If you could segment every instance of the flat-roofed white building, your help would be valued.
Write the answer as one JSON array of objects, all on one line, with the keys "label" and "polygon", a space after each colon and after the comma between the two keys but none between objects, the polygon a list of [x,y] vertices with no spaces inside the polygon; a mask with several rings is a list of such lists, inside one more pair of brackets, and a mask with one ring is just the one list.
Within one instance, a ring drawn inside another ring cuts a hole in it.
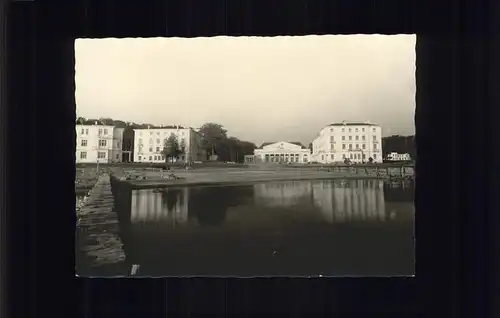
[{"label": "flat-roofed white building", "polygon": [[409,153],[402,153],[392,152],[387,155],[387,160],[392,161],[410,161],[411,159],[411,157]]},{"label": "flat-roofed white building", "polygon": [[383,162],[382,147],[382,130],[380,126],[367,122],[343,122],[341,123],[334,123],[322,128],[316,139],[313,140],[312,161],[323,163],[329,163],[344,162],[347,158],[350,162],[357,163],[369,162],[371,157],[372,162],[379,163]]},{"label": "flat-roofed white building", "polygon": [[162,127],[154,127],[156,128],[134,129],[134,155],[133,153],[134,162],[157,163],[165,162],[165,157],[163,153],[164,146],[171,135],[174,135],[177,139],[179,146],[184,146],[184,153],[180,155],[179,160],[186,162],[191,162],[195,161],[206,160],[204,151],[201,146],[201,137],[199,133],[192,128]]},{"label": "flat-roofed white building", "polygon": [[255,162],[274,163],[305,163],[309,162],[310,150],[304,147],[301,143],[297,142],[291,142],[281,141],[279,142],[266,142],[262,144],[259,148],[254,150],[254,154]]},{"label": "flat-roofed white building", "polygon": [[76,125],[76,163],[109,163],[122,162],[122,158],[123,136],[124,128],[119,128],[108,125],[101,125],[96,123],[95,125]]}]

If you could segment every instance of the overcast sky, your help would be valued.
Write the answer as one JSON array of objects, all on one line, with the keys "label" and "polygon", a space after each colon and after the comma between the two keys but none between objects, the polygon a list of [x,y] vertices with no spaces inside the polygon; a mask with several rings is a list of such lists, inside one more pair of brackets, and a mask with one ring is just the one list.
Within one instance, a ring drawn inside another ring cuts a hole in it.
[{"label": "overcast sky", "polygon": [[288,140],[309,143],[321,128],[333,122],[346,121],[369,121],[380,124],[385,135],[414,133],[415,87],[415,36],[351,35],[345,36],[259,37],[219,37],[186,39],[176,38],[120,39],[82,39],[76,41],[76,93],[77,115],[85,117],[106,117],[139,123],[164,124],[178,124],[197,128],[206,122],[220,123],[227,129],[229,135],[254,142]]}]

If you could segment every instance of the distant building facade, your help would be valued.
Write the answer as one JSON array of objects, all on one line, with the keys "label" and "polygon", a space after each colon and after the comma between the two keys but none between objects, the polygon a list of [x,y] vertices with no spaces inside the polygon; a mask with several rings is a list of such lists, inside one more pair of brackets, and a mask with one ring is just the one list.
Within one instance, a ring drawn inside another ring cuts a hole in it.
[{"label": "distant building facade", "polygon": [[310,158],[310,150],[306,148],[301,144],[297,142],[290,142],[282,141],[280,142],[271,142],[263,143],[259,148],[254,150],[254,163],[308,163]]},{"label": "distant building facade", "polygon": [[380,126],[367,122],[363,123],[359,122],[348,123],[344,122],[341,123],[334,123],[323,128],[319,133],[317,138],[313,140],[312,161],[322,163],[339,163],[347,160],[353,163],[358,163],[369,162],[371,157],[373,162],[378,163],[383,162],[382,147],[382,131]]},{"label": "distant building facade", "polygon": [[387,160],[392,161],[410,161],[411,159],[411,157],[409,153],[403,153],[403,154],[395,152],[392,152],[387,155]]},{"label": "distant building facade", "polygon": [[123,136],[124,128],[119,128],[108,125],[100,125],[96,123],[95,125],[76,125],[76,163],[113,163],[122,161]]},{"label": "distant building facade", "polygon": [[134,129],[134,152],[133,154],[134,162],[155,163],[165,162],[165,157],[163,151],[168,138],[172,135],[176,137],[180,146],[184,148],[184,153],[181,154],[178,160],[185,162],[189,162],[206,160],[204,151],[201,146],[201,135],[192,128],[178,128],[174,127],[164,128],[156,128]]}]

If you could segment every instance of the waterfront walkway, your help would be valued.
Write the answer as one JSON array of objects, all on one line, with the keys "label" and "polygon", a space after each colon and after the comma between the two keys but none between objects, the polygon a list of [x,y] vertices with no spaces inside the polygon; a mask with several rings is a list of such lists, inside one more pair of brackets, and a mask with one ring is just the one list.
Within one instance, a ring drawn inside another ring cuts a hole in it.
[{"label": "waterfront walkway", "polygon": [[111,191],[110,176],[107,174],[102,174],[90,192],[85,204],[77,213],[76,252],[76,269],[78,275],[99,275],[100,273],[108,275],[119,275],[126,274],[116,266],[125,260],[125,254],[122,247],[122,243],[118,235],[119,231],[119,227],[117,215],[114,210],[114,199]]}]

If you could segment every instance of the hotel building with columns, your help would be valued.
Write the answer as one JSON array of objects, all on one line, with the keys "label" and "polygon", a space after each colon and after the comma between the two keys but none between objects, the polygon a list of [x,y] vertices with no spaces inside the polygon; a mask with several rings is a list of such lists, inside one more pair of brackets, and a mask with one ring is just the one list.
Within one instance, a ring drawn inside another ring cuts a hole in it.
[{"label": "hotel building with columns", "polygon": [[254,163],[308,163],[310,159],[310,150],[306,148],[300,143],[296,142],[291,142],[281,141],[279,142],[266,142],[262,144],[259,148],[254,150],[254,155],[253,157]]}]

